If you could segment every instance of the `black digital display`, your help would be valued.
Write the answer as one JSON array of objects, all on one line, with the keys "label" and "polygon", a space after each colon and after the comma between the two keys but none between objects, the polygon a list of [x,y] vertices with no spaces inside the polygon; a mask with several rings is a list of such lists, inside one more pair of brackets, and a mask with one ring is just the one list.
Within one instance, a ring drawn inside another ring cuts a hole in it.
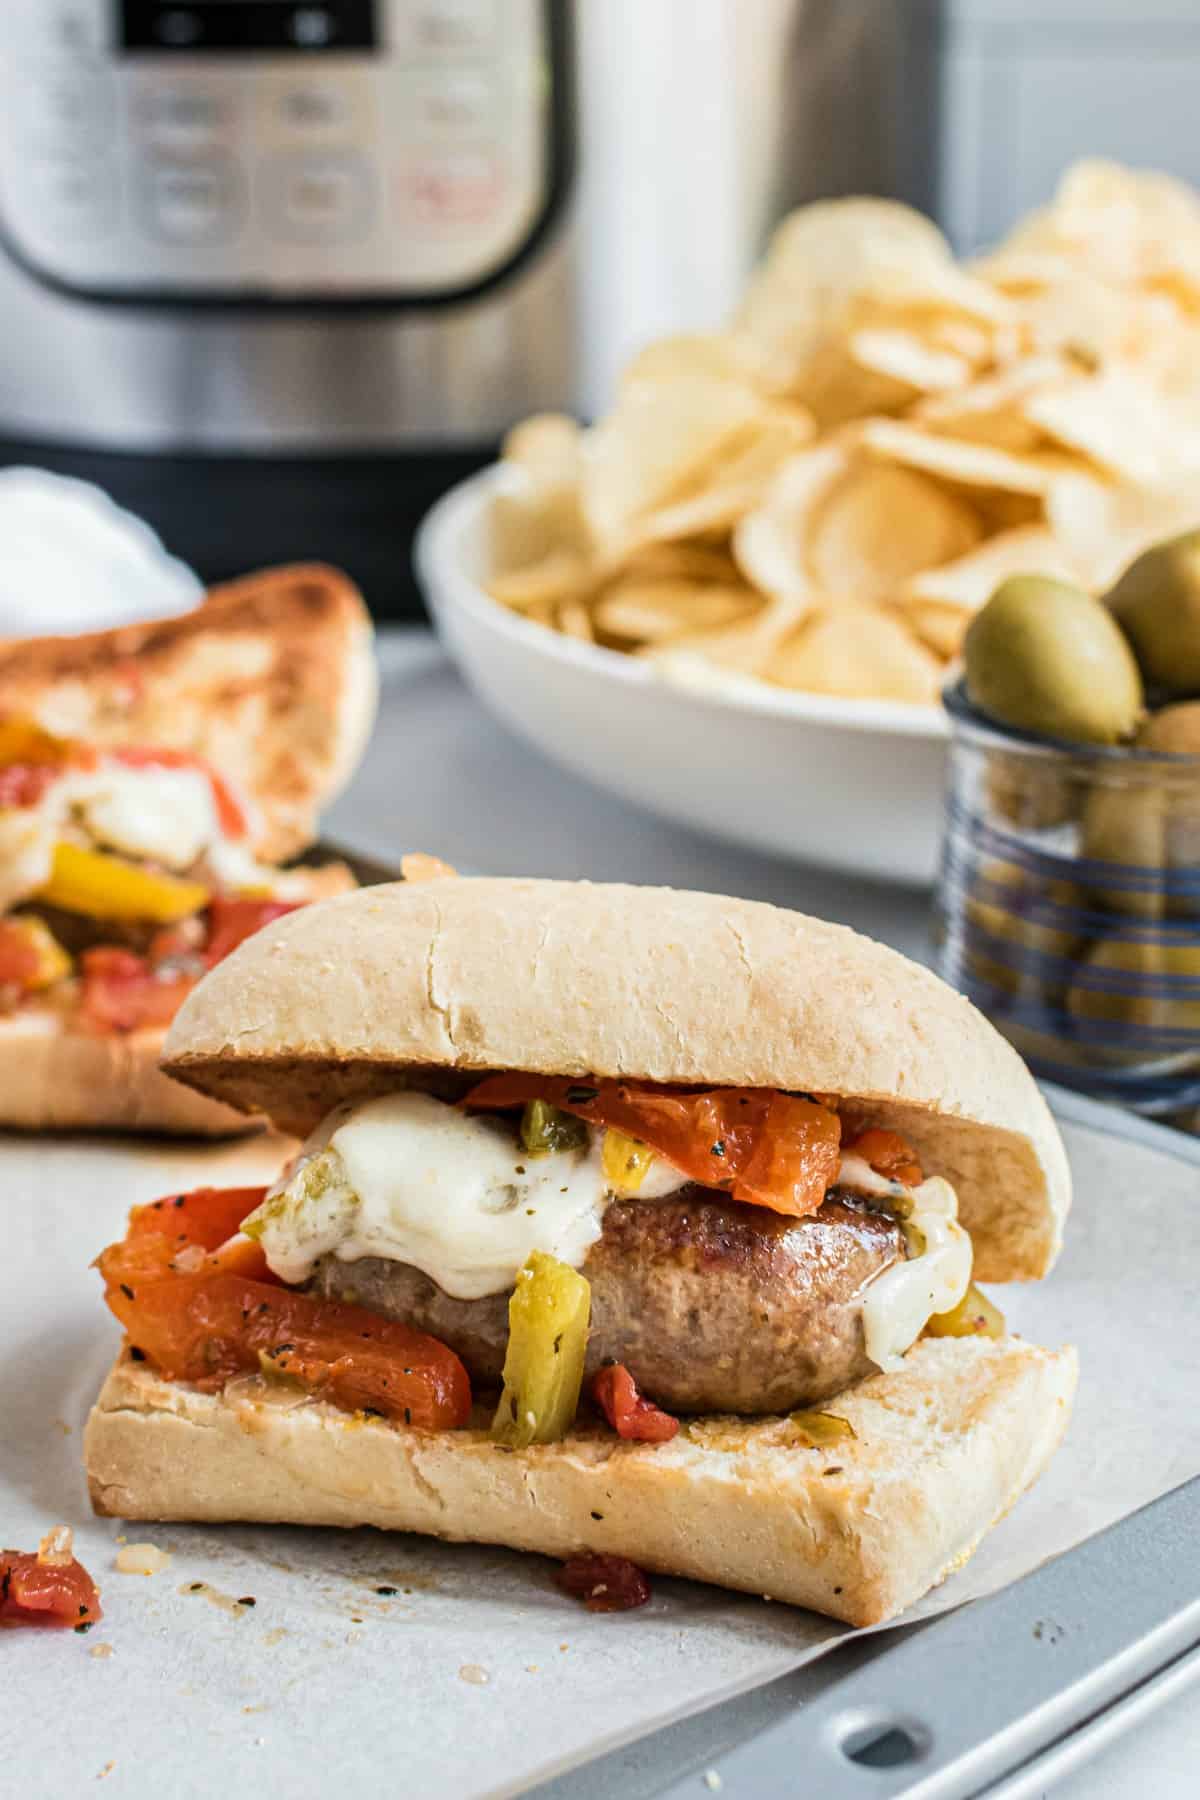
[{"label": "black digital display", "polygon": [[320,52],[375,49],[377,41],[374,0],[191,0],[120,0],[121,47],[134,51],[197,53],[263,51],[311,55]]}]

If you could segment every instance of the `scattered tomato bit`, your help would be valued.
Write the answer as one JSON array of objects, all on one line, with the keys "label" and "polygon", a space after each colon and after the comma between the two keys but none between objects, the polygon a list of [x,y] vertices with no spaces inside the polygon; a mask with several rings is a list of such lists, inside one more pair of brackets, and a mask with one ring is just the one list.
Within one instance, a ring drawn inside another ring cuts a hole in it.
[{"label": "scattered tomato bit", "polygon": [[556,1573],[555,1580],[563,1591],[584,1601],[589,1611],[603,1613],[630,1610],[646,1604],[651,1598],[650,1584],[644,1572],[627,1558],[603,1554],[585,1553],[569,1558]]},{"label": "scattered tomato bit", "polygon": [[43,1538],[36,1554],[0,1549],[0,1626],[35,1625],[88,1630],[102,1617],[98,1591],[92,1579],[74,1557],[72,1534],[67,1526],[57,1526]]},{"label": "scattered tomato bit", "polygon": [[600,1369],[593,1378],[591,1388],[593,1398],[612,1428],[622,1439],[639,1442],[667,1442],[675,1436],[680,1428],[678,1419],[660,1409],[641,1395],[631,1374],[623,1364],[611,1364]]}]

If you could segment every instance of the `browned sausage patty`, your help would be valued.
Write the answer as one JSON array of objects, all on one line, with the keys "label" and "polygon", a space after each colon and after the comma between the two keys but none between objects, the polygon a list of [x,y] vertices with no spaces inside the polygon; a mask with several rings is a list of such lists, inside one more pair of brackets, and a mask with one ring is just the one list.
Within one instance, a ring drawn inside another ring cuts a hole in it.
[{"label": "browned sausage patty", "polygon": [[[592,1300],[587,1372],[612,1359],[625,1364],[644,1393],[668,1409],[683,1412],[774,1412],[821,1402],[873,1370],[865,1352],[861,1319],[861,1291],[872,1278],[905,1255],[904,1236],[895,1221],[843,1196],[828,1198],[816,1214],[802,1219],[787,1218],[692,1189],[665,1200],[615,1202],[605,1214],[603,1232],[583,1264]],[[453,1347],[479,1384],[499,1385],[508,1333],[508,1293],[471,1301],[451,1298],[417,1268],[376,1257],[342,1263],[329,1256],[316,1267],[311,1286],[323,1295],[352,1301],[423,1330]]]}]

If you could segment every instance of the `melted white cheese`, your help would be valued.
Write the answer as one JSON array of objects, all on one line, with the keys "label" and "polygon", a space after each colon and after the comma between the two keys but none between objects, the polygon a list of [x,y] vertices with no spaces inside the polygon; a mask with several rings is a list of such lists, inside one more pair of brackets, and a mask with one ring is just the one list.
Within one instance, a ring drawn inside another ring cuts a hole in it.
[{"label": "melted white cheese", "polygon": [[[867,1355],[882,1370],[896,1369],[933,1314],[949,1311],[960,1302],[969,1284],[972,1265],[971,1239],[957,1221],[957,1196],[947,1180],[932,1176],[915,1189],[903,1190],[911,1196],[912,1212],[905,1222],[924,1246],[920,1253],[883,1271],[869,1283],[863,1294],[863,1327]],[[844,1164],[860,1159],[844,1158]]]},{"label": "melted white cheese", "polygon": [[[519,1270],[535,1248],[578,1268],[601,1233],[604,1212],[614,1196],[601,1167],[603,1132],[589,1130],[587,1147],[529,1158],[515,1137],[512,1121],[471,1113],[413,1090],[382,1097],[331,1115],[307,1143],[297,1163],[248,1222],[263,1246],[270,1268],[288,1284],[306,1281],[320,1256],[331,1254],[346,1262],[370,1255],[416,1266],[454,1298],[474,1299],[512,1289]],[[636,1192],[640,1198],[658,1198],[685,1185],[687,1178],[657,1157]]]},{"label": "melted white cheese", "polygon": [[211,784],[200,770],[149,767],[134,769],[115,763],[102,763],[96,770],[74,772],[60,785],[59,800],[98,845],[132,857],[153,861],[175,871],[188,868],[221,836]]}]

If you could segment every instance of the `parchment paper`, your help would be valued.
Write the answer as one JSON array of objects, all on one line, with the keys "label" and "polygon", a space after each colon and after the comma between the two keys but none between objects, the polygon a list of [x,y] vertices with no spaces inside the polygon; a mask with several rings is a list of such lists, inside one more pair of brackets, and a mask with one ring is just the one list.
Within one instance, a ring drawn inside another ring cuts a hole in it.
[{"label": "parchment paper", "polygon": [[[101,1585],[106,1618],[89,1636],[26,1631],[0,1634],[5,1788],[27,1796],[60,1795],[102,1778],[105,1794],[176,1800],[215,1794],[473,1797],[503,1795],[817,1656],[846,1630],[789,1609],[681,1582],[656,1580],[653,1602],[638,1613],[595,1618],[556,1591],[548,1561],[406,1537],[284,1529],[129,1526],[90,1518],[80,1466],[82,1424],[119,1339],[88,1261],[121,1230],[127,1205],[187,1185],[267,1179],[280,1163],[280,1146],[266,1139],[204,1151],[0,1138],[0,1213],[7,1252],[0,1310],[0,1543],[30,1549],[52,1522],[74,1526],[79,1554]],[[1074,1125],[1065,1128],[1077,1186],[1066,1254],[1047,1284],[997,1291],[1014,1328],[1047,1344],[1076,1341],[1084,1358],[1080,1397],[1067,1443],[1041,1484],[990,1537],[971,1564],[918,1609],[933,1613],[1008,1582],[1200,1470],[1200,1309],[1196,1304],[1198,1170],[1156,1150]],[[149,1578],[115,1572],[119,1538],[171,1550],[171,1567]],[[237,1614],[183,1588],[195,1581],[257,1604]]]}]

